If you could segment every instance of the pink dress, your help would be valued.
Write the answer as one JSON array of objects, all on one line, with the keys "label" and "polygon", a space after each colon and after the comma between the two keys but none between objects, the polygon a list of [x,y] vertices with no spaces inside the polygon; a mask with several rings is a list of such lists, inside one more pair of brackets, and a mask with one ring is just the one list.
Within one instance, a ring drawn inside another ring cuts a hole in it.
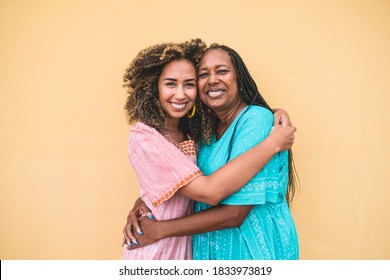
[{"label": "pink dress", "polygon": [[[155,129],[139,122],[131,129],[129,138],[128,155],[139,182],[139,186],[140,196],[152,211],[157,220],[163,220],[176,218],[192,213],[193,207],[192,201],[187,198],[180,195],[176,191],[187,184],[198,176],[202,174],[196,164],[196,157],[195,144],[193,140],[188,140],[181,143],[173,143],[173,141],[169,141]],[[134,250],[129,251],[125,247],[122,259],[143,260],[181,260],[192,259],[192,251],[191,236],[184,237],[174,237],[163,239],[153,244]]]}]

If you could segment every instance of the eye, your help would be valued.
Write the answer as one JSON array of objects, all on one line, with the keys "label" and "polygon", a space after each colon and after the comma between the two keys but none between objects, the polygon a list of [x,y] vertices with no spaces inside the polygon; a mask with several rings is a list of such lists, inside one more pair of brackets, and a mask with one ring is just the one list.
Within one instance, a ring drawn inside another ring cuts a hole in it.
[{"label": "eye", "polygon": [[202,78],[207,77],[208,73],[207,72],[203,72],[198,74],[200,75],[197,77]]},{"label": "eye", "polygon": [[173,82],[166,82],[165,85],[169,87],[174,87],[175,85],[175,83]]},{"label": "eye", "polygon": [[195,83],[191,82],[187,82],[189,83],[185,83],[185,86],[189,88],[195,87],[196,86]]},{"label": "eye", "polygon": [[228,70],[226,69],[220,69],[220,71],[219,69],[217,73],[220,74],[224,74],[228,73]]}]

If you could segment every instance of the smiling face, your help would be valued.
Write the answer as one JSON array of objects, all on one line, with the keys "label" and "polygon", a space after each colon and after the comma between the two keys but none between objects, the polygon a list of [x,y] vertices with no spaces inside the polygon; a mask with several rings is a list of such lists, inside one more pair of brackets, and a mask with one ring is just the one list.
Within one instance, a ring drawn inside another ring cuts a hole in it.
[{"label": "smiling face", "polygon": [[198,87],[200,98],[209,108],[215,112],[228,110],[236,105],[242,103],[238,93],[237,78],[235,70],[230,57],[226,51],[217,48],[206,51],[201,58],[198,70]]},{"label": "smiling face", "polygon": [[162,72],[159,77],[158,82],[159,101],[166,114],[168,122],[174,121],[176,122],[187,114],[194,106],[197,93],[196,80],[196,73],[194,65],[186,59],[177,59],[179,60],[174,60],[165,65]]}]

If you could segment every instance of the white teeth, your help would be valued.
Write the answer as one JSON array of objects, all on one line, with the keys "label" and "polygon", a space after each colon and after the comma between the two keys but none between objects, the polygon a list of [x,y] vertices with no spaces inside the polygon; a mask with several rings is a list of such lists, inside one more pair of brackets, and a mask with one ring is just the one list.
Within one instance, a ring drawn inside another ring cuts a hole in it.
[{"label": "white teeth", "polygon": [[171,103],[173,107],[177,109],[181,109],[185,107],[185,104]]},{"label": "white teeth", "polygon": [[215,90],[217,91],[212,91],[208,92],[208,95],[211,97],[217,97],[223,94],[223,91],[221,90]]}]

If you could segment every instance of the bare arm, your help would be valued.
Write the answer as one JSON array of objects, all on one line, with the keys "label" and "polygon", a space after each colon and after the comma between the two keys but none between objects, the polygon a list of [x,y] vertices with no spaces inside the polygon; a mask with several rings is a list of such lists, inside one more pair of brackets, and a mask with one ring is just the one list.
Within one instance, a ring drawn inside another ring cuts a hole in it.
[{"label": "bare arm", "polygon": [[[294,127],[283,127],[278,124],[273,130],[262,142],[229,162],[209,176],[199,176],[178,191],[182,195],[196,201],[203,202],[210,205],[216,205],[223,199],[237,191],[255,176],[271,159],[278,152],[291,148],[294,141],[296,128]],[[213,186],[211,187],[204,187],[206,186]]]},{"label": "bare arm", "polygon": [[139,244],[130,246],[127,249],[134,249],[148,245],[149,245],[161,239],[176,236],[185,236],[219,230],[234,227],[239,227],[243,222],[253,207],[253,206],[218,205],[209,209],[195,213],[191,215],[175,219],[158,221],[154,219],[150,219],[146,217],[140,219],[140,223],[143,231],[143,236],[136,234],[136,237]]}]

